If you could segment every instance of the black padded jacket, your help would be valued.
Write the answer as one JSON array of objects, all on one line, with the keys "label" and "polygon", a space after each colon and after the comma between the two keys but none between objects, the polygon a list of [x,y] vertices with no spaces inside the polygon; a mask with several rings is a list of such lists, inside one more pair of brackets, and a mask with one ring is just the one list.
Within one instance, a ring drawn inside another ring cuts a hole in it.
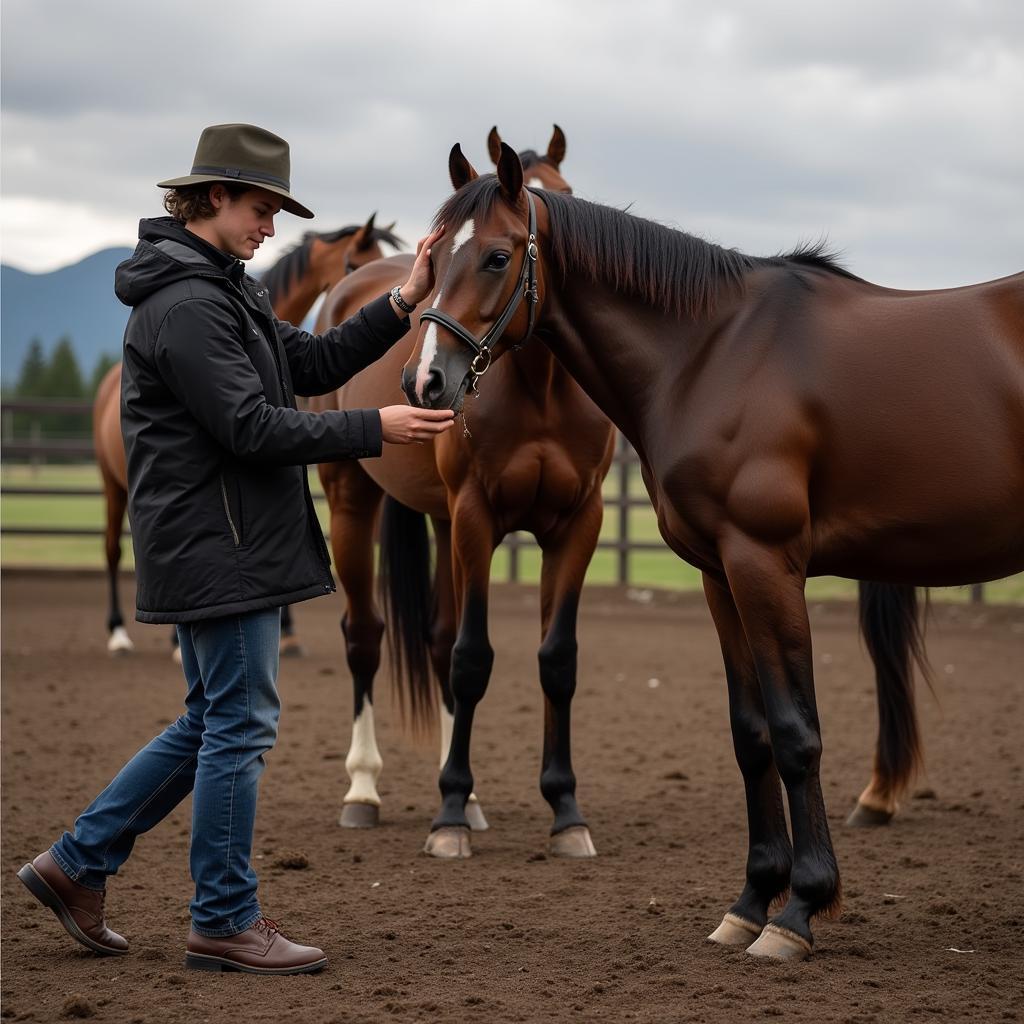
[{"label": "black padded jacket", "polygon": [[121,419],[128,466],[129,510],[137,574],[137,620],[149,623],[189,622],[289,604],[334,591],[329,557],[310,495],[305,464],[381,455],[381,418],[376,410],[307,412],[296,409],[294,395],[328,393],[385,353],[409,328],[409,319],[399,320],[385,295],[320,337],[275,319],[266,288],[244,273],[243,265],[168,218],[141,221],[138,248],[115,272],[117,298],[132,308],[124,336]]}]

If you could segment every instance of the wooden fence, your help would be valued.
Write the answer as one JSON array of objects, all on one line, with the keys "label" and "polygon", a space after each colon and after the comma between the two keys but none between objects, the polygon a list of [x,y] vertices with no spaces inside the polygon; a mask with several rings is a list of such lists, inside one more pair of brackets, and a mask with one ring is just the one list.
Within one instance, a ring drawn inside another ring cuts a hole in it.
[{"label": "wooden fence", "polygon": [[[94,457],[92,437],[45,438],[41,429],[40,417],[56,414],[81,414],[85,426],[91,417],[92,402],[79,400],[33,400],[17,399],[3,402],[2,460],[41,465],[55,458],[80,462],[92,462]],[[630,537],[629,512],[632,507],[650,508],[647,497],[631,497],[629,486],[631,469],[638,465],[637,456],[620,435],[611,472],[612,488],[605,488],[606,517],[613,516],[616,527],[615,538],[599,540],[598,550],[613,550],[616,554],[616,579],[623,584],[630,581],[630,555],[637,551],[669,551],[662,542],[637,540]],[[6,535],[69,537],[104,536],[103,527],[73,527],[11,526],[4,524],[0,531]],[[4,494],[43,497],[103,497],[102,488],[19,486],[4,487]],[[506,537],[502,543],[508,554],[508,579],[514,583],[520,579],[520,553],[537,544],[530,534],[516,532]],[[27,438],[15,438],[15,415],[30,420]],[[318,492],[313,500],[323,503],[327,498]],[[131,535],[126,528],[122,536]]]},{"label": "wooden fence", "polygon": [[[92,438],[47,439],[43,437],[38,417],[57,414],[81,414],[84,421],[91,418],[92,402],[80,400],[31,400],[17,399],[3,402],[2,460],[28,461],[32,465],[44,464],[48,458],[72,459],[77,462],[91,462],[94,457]],[[669,551],[661,541],[643,541],[630,538],[629,509],[651,507],[647,497],[631,497],[629,484],[632,468],[638,466],[637,454],[619,434],[611,473],[612,487],[605,486],[605,517],[614,516],[616,531],[613,539],[601,539],[597,549],[616,551],[616,580],[624,585],[630,583],[630,555],[638,551]],[[13,527],[3,524],[0,530],[3,534],[34,536],[104,536],[103,527]],[[502,541],[508,553],[508,580],[517,583],[520,577],[520,554],[524,549],[537,546],[534,537],[522,532],[515,532]],[[3,488],[6,495],[63,497],[103,496],[103,489],[84,489],[15,486]],[[27,441],[14,438],[14,416],[27,414],[31,418]],[[984,601],[984,588],[981,583],[971,587],[972,602]],[[321,503],[327,499],[318,492],[313,499]]]}]

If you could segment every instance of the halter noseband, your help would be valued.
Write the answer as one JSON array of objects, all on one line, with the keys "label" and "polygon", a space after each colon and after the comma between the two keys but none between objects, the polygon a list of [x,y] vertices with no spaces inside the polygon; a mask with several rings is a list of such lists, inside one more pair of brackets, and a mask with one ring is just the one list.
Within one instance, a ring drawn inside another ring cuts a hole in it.
[{"label": "halter noseband", "polygon": [[482,338],[478,340],[454,318],[432,306],[420,314],[420,321],[433,321],[445,327],[475,352],[468,374],[474,381],[485,373],[491,364],[492,350],[515,314],[524,297],[528,303],[528,330],[519,344],[523,344],[531,335],[534,327],[536,308],[539,299],[537,289],[536,266],[539,253],[536,238],[537,231],[535,205],[532,194],[527,190],[529,236],[522,266],[516,287],[498,319]]}]

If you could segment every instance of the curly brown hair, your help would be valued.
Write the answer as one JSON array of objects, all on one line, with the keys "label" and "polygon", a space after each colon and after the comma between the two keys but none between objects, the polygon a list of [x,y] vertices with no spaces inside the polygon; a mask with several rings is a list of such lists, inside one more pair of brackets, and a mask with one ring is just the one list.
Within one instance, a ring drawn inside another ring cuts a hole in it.
[{"label": "curly brown hair", "polygon": [[209,194],[212,186],[218,184],[223,186],[233,201],[254,188],[252,185],[229,181],[212,181],[173,188],[166,192],[163,200],[164,206],[168,213],[178,221],[182,223],[197,219],[210,219],[216,215],[216,211],[210,201]]}]

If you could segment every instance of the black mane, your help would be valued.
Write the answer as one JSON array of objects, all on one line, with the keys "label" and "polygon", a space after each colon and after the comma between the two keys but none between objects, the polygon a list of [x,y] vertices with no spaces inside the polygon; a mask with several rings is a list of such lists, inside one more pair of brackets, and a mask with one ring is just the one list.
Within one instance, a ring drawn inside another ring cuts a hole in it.
[{"label": "black mane", "polygon": [[[282,294],[287,293],[296,281],[300,280],[308,270],[310,249],[313,241],[317,239],[329,244],[353,235],[364,226],[358,224],[345,226],[335,231],[319,233],[312,231],[306,232],[296,244],[284,252],[273,265],[261,275],[260,280],[268,288],[271,304]],[[401,249],[405,243],[386,228],[373,227],[371,242],[384,242],[396,249]]]},{"label": "black mane", "polygon": [[[570,273],[581,273],[592,281],[638,297],[649,304],[676,315],[703,317],[711,311],[721,290],[742,285],[745,274],[762,266],[788,267],[804,280],[801,270],[814,269],[855,279],[827,249],[825,241],[800,245],[791,253],[770,257],[753,257],[611,207],[555,192],[531,189],[546,205],[550,213],[552,254],[564,278]],[[471,216],[487,215],[501,195],[497,175],[489,174],[474,179],[448,199],[435,216],[434,223],[458,226]]]}]

